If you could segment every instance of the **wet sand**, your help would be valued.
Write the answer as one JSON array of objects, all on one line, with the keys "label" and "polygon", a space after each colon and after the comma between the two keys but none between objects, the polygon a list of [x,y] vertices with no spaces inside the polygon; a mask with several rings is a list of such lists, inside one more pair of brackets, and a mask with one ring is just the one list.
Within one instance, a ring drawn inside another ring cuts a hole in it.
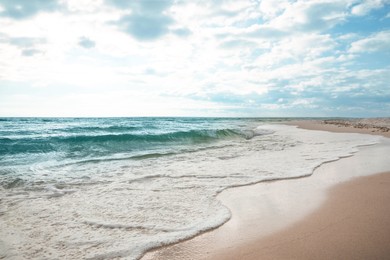
[{"label": "wet sand", "polygon": [[329,190],[327,200],[320,208],[291,227],[267,237],[221,252],[211,255],[210,259],[340,259],[387,259],[390,255],[390,181],[390,172],[363,177],[337,186]]},{"label": "wet sand", "polygon": [[[382,259],[390,254],[390,188],[390,140],[384,137],[381,144],[362,148],[353,156],[335,162],[327,163],[317,168],[312,176],[305,178],[264,183],[226,190],[217,197],[232,211],[232,218],[221,227],[183,242],[147,253],[143,259],[369,259],[378,258]],[[321,127],[320,123],[305,121],[303,125],[296,122],[301,128],[328,130]],[[352,126],[342,130],[356,132]],[[362,129],[367,133],[372,130]]]}]

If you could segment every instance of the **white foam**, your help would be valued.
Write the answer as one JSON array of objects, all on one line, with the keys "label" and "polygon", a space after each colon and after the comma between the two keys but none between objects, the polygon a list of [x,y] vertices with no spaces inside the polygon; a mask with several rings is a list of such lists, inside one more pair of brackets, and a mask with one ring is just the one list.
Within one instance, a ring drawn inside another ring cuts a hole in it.
[{"label": "white foam", "polygon": [[[31,199],[13,201],[11,196],[6,202],[7,208],[0,223],[0,235],[11,249],[17,249],[17,257],[32,258],[82,258],[101,259],[117,257],[136,259],[149,249],[183,240],[220,225],[230,219],[230,211],[215,198],[217,193],[229,187],[245,185],[268,180],[291,178],[310,175],[314,169],[323,163],[354,154],[359,146],[377,143],[382,137],[356,134],[341,134],[302,130],[291,126],[273,125],[262,125],[254,131],[260,135],[248,140],[231,140],[226,147],[145,160],[133,166],[126,161],[110,162],[98,164],[103,170],[117,172],[122,170],[121,174],[103,178],[92,185],[83,185],[67,189],[60,189],[50,185],[44,194],[53,194],[49,197],[29,194]],[[2,190],[2,198],[6,191]]]}]

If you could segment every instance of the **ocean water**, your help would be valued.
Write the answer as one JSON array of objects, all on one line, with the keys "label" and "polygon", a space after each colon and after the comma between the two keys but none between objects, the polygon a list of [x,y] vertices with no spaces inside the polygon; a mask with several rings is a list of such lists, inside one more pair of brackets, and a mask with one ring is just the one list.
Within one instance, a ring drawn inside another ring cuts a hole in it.
[{"label": "ocean water", "polygon": [[230,218],[230,211],[215,198],[217,194],[227,188],[271,180],[294,178],[311,175],[314,169],[324,163],[351,155],[359,146],[377,143],[380,137],[355,134],[339,134],[298,129],[292,126],[277,124],[281,119],[199,118],[1,118],[0,123],[0,247],[4,251],[3,256],[11,258],[84,258],[100,259],[118,257],[137,259],[149,249],[183,240],[222,224]]}]

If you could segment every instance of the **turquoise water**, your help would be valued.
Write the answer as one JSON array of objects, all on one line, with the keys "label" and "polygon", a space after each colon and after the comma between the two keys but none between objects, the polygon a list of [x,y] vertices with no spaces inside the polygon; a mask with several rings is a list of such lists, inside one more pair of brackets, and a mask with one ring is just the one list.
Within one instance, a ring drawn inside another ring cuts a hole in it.
[{"label": "turquoise water", "polygon": [[[133,160],[139,160],[181,153],[191,152],[212,147],[221,141],[229,139],[250,139],[257,134],[252,129],[261,121],[269,121],[273,119],[179,118],[0,118],[0,184],[7,188],[45,180],[57,180],[91,177],[95,174],[102,174],[92,169],[88,174],[83,167],[89,163],[102,163],[112,160],[125,160],[131,164]],[[71,170],[60,168],[74,164]]]}]

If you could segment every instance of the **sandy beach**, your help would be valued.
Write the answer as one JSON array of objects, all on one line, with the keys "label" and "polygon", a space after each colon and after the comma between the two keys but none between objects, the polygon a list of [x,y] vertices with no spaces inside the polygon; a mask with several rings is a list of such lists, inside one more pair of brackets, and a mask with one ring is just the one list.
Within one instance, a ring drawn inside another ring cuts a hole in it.
[{"label": "sandy beach", "polygon": [[[13,153],[3,151],[0,168],[2,184],[0,191],[0,259],[141,259],[314,259],[385,258],[389,253],[389,205],[390,139],[382,136],[354,133],[337,133],[300,129],[334,125],[342,132],[358,129],[367,133],[387,133],[386,120],[373,121],[339,120],[333,122],[307,121],[291,126],[279,121],[275,123],[265,119],[238,119],[168,118],[50,119],[33,118],[29,119],[4,119],[3,124],[17,130],[8,131],[9,139],[3,139],[3,145]],[[127,151],[128,147],[139,147],[135,157],[116,158],[119,151]],[[131,134],[135,125],[155,133],[140,136]],[[90,160],[98,146],[107,157]],[[168,135],[162,133],[170,123],[176,130]],[[176,152],[156,156],[155,150]],[[44,149],[36,153],[25,153],[37,147]],[[73,152],[75,145],[85,154]],[[26,146],[19,150],[19,138]],[[41,138],[37,138],[34,129],[39,129]],[[27,128],[34,135],[25,137]]]},{"label": "sandy beach", "polygon": [[287,122],[287,124],[293,125],[297,125],[299,128],[311,130],[319,130],[332,132],[349,133],[358,133],[384,136],[390,139],[390,120],[385,118],[373,118],[371,119],[367,119],[333,120],[307,120],[295,121]]},{"label": "sandy beach", "polygon": [[[244,187],[229,189],[221,193],[217,198],[232,211],[232,218],[221,227],[180,243],[149,252],[142,259],[150,259],[382,259],[390,255],[390,219],[387,215],[390,211],[390,173],[390,143],[388,138],[383,138],[380,144],[360,148],[358,152],[350,157],[324,164],[317,168],[312,176],[305,178],[262,183]],[[335,124],[316,121],[292,122],[301,128],[339,132],[355,132],[388,136],[387,126],[373,127],[376,123],[371,121],[365,125]]]},{"label": "sandy beach", "polygon": [[388,214],[390,210],[389,202],[390,198],[390,193],[388,188],[390,184],[390,171],[372,176],[364,177],[336,186],[328,191],[328,197],[325,203],[319,209],[292,226],[274,234],[238,247],[229,249],[210,256],[210,259],[338,259],[386,259],[390,254],[390,219]]},{"label": "sandy beach", "polygon": [[390,0],[276,0],[229,0],[185,1],[163,0],[0,0],[0,260],[41,259],[211,260],[276,259],[390,259]]}]

